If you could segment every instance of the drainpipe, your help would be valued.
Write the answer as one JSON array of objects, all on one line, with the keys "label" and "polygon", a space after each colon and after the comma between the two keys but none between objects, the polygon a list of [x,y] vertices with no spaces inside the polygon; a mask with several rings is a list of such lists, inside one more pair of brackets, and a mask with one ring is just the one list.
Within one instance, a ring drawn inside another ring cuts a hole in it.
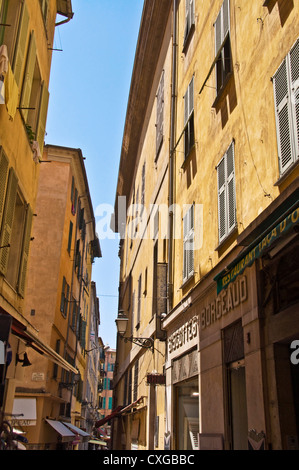
[{"label": "drainpipe", "polygon": [[170,145],[169,168],[169,235],[168,258],[168,284],[167,288],[168,292],[167,297],[167,314],[171,311],[173,303],[173,222],[174,216],[173,212],[174,196],[174,165],[175,143],[175,131],[176,97],[176,79],[177,57],[177,0],[173,0],[173,35],[172,80],[171,112]]}]

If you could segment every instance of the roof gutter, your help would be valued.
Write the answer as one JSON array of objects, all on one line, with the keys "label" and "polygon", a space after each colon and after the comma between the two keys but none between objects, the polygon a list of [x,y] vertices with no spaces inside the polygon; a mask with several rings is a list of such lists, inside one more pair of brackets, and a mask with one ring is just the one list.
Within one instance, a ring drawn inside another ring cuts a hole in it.
[{"label": "roof gutter", "polygon": [[74,14],[72,10],[72,7],[71,0],[65,0],[66,8],[67,9],[63,9],[61,6],[61,2],[58,2],[57,13],[61,15],[66,17],[66,19],[59,22],[55,24],[55,27],[67,23],[73,18]]}]

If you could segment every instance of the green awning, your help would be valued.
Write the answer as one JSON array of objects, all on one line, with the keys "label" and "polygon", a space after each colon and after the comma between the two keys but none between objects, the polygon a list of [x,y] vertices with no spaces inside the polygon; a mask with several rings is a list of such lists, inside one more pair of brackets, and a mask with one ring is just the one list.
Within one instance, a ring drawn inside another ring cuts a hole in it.
[{"label": "green awning", "polygon": [[279,238],[284,236],[294,227],[299,224],[299,205],[297,201],[297,207],[287,215],[279,222],[275,225],[269,228],[267,232],[263,234],[257,239],[243,252],[224,270],[219,273],[214,279],[217,283],[217,295],[231,283],[235,280],[237,276],[243,273],[245,269],[253,264],[255,260],[261,257]]}]

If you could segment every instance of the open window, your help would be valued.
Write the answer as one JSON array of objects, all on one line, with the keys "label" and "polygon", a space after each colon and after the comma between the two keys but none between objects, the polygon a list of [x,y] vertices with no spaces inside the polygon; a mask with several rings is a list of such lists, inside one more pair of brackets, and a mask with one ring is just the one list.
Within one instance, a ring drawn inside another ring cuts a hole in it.
[{"label": "open window", "polygon": [[230,15],[229,0],[224,0],[221,8],[214,25],[215,31],[215,54],[216,76],[216,84],[217,96],[223,88],[226,82],[232,71],[231,47],[230,40]]}]

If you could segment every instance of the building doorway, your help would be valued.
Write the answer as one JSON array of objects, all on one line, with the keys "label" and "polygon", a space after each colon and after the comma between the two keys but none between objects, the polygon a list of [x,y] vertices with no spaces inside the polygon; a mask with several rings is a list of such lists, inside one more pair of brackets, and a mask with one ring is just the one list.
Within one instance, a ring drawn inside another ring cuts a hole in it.
[{"label": "building doorway", "polygon": [[177,437],[176,448],[180,450],[198,450],[199,416],[199,407],[198,378],[175,385],[176,397],[176,430],[177,428],[176,437]]},{"label": "building doorway", "polygon": [[231,446],[233,450],[248,450],[248,424],[247,413],[246,390],[245,372],[244,361],[237,361],[229,365],[228,372],[229,399],[230,417],[231,441]]}]

